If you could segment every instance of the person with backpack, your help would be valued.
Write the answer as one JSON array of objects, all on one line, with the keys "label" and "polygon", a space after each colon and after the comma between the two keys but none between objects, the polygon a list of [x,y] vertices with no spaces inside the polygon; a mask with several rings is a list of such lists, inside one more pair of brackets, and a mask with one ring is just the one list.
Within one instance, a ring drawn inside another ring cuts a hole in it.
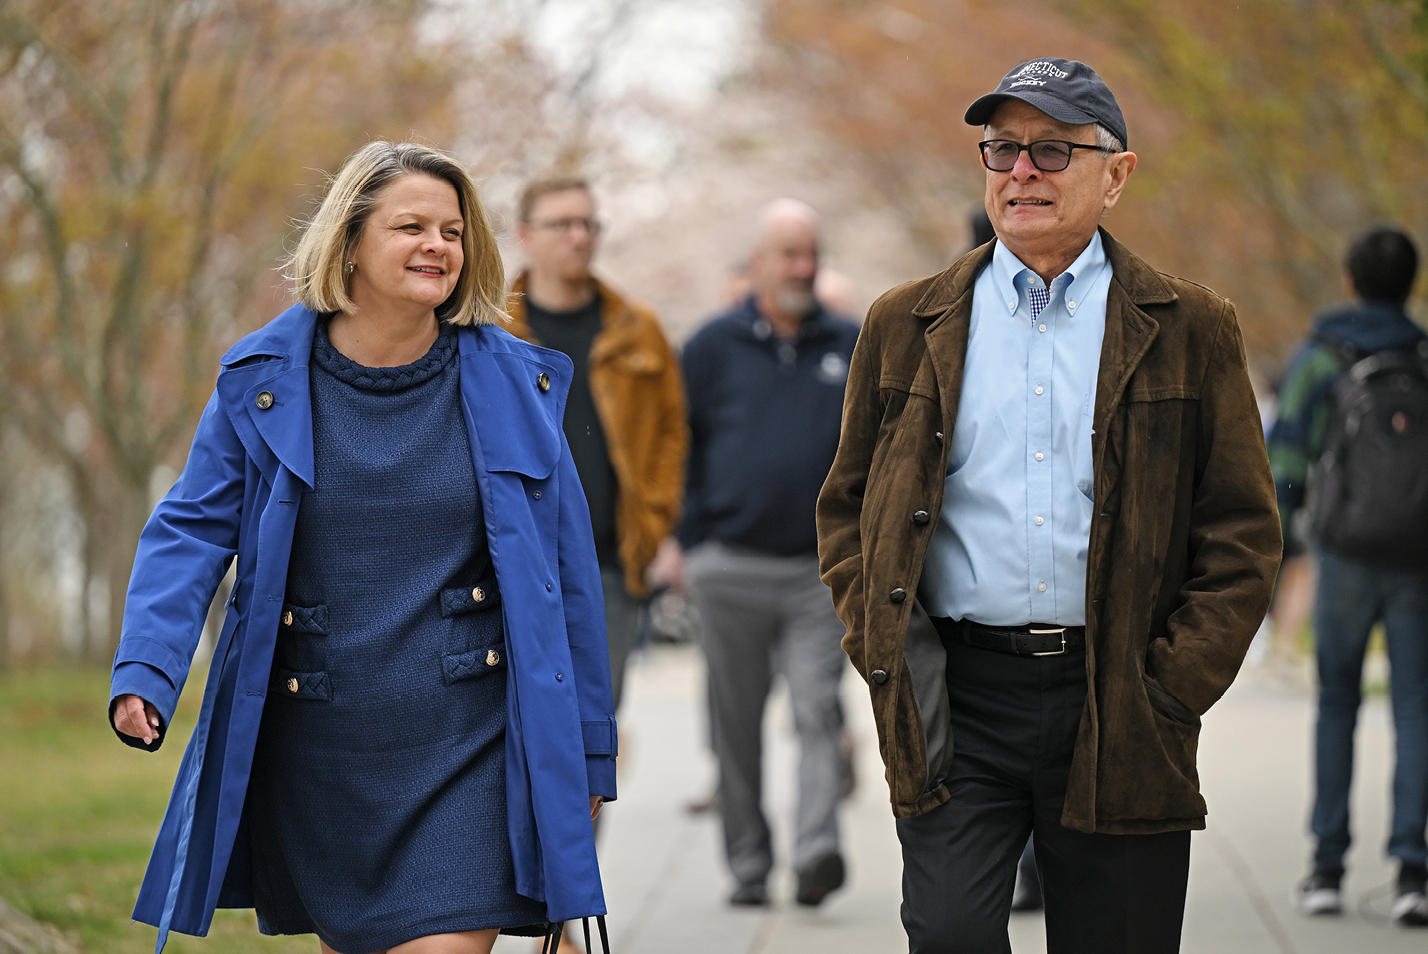
[{"label": "person with backpack", "polygon": [[1281,391],[1280,414],[1268,442],[1285,537],[1297,509],[1307,507],[1320,572],[1314,617],[1319,694],[1315,746],[1315,796],[1310,825],[1316,843],[1311,872],[1295,891],[1295,903],[1304,914],[1336,914],[1343,910],[1340,891],[1350,836],[1349,801],[1353,761],[1353,737],[1361,696],[1363,662],[1371,630],[1382,621],[1386,632],[1396,744],[1391,831],[1386,852],[1400,863],[1391,918],[1402,926],[1427,926],[1428,828],[1428,337],[1404,312],[1418,266],[1418,253],[1410,237],[1396,228],[1376,227],[1355,239],[1346,256],[1347,280],[1357,300],[1322,312],[1287,372]]}]

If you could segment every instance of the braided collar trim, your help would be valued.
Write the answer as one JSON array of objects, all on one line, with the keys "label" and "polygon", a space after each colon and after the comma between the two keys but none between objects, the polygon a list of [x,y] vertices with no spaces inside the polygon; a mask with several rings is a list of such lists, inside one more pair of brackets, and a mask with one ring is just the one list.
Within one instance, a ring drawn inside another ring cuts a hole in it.
[{"label": "braided collar trim", "polygon": [[340,353],[330,342],[327,320],[319,320],[316,325],[312,355],[312,363],[340,381],[362,390],[377,392],[399,392],[422,384],[439,375],[457,353],[457,328],[446,322],[440,322],[438,337],[426,355],[414,362],[402,366],[373,368],[358,364]]}]

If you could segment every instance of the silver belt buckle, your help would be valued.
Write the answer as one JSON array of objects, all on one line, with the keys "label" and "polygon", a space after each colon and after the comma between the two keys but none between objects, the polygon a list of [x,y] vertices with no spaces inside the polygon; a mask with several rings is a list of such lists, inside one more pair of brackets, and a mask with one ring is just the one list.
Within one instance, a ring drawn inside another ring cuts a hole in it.
[{"label": "silver belt buckle", "polygon": [[1050,635],[1059,633],[1061,636],[1061,645],[1060,649],[1054,651],[1033,653],[1026,654],[1036,657],[1040,657],[1065,654],[1067,650],[1065,633],[1067,629],[1064,627],[1049,629],[1029,629],[1028,635]]}]

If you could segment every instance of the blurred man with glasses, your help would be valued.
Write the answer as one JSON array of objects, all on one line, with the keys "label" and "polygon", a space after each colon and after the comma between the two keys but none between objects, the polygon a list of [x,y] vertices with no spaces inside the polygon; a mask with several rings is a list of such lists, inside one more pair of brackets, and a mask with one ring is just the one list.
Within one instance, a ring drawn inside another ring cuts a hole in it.
[{"label": "blurred man with glasses", "polygon": [[820,566],[847,631],[843,646],[869,685],[904,856],[903,919],[913,954],[1010,952],[1007,929],[1018,856],[1032,832],[1044,893],[1048,950],[1060,954],[1163,954],[1179,950],[1192,831],[1206,824],[1195,761],[1200,717],[1228,687],[1268,605],[1281,547],[1273,484],[1234,309],[1209,289],[1159,273],[1099,228],[1136,166],[1121,109],[1100,76],[1081,62],[1049,57],[1020,65],[966,111],[965,122],[984,128],[985,205],[997,236],[940,274],[890,291],[873,306],[852,361],[838,456],[818,501]]},{"label": "blurred man with glasses", "polygon": [[615,705],[618,712],[626,660],[636,641],[649,584],[645,576],[662,541],[673,531],[682,495],[687,436],[683,388],[679,366],[653,313],[595,278],[590,269],[601,228],[587,181],[576,177],[553,177],[529,183],[519,200],[518,238],[528,264],[514,282],[508,310],[514,320],[508,329],[520,338],[567,353],[574,363],[574,374],[564,418],[564,430],[588,501],[602,577]]}]

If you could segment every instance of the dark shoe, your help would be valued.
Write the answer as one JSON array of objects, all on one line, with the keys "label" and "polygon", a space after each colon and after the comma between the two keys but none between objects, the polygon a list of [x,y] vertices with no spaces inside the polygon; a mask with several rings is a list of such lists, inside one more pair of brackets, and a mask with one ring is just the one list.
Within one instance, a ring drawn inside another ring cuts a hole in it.
[{"label": "dark shoe", "polygon": [[1391,917],[1396,924],[1409,927],[1421,927],[1428,926],[1428,869],[1412,865],[1402,864],[1397,879],[1395,900],[1391,910]]},{"label": "dark shoe", "polygon": [[1029,875],[1020,867],[1016,879],[1011,907],[1012,911],[1035,911],[1043,909],[1043,899],[1039,879],[1033,866]]},{"label": "dark shoe", "polygon": [[760,881],[740,884],[729,897],[729,904],[736,906],[765,906],[769,903],[765,882]]},{"label": "dark shoe", "polygon": [[710,790],[707,795],[693,799],[685,803],[685,810],[688,814],[697,816],[707,814],[716,809],[718,805],[718,791],[717,786]]},{"label": "dark shoe", "polygon": [[1308,915],[1337,915],[1342,913],[1341,886],[1342,871],[1316,871],[1296,887],[1291,900],[1301,913]]},{"label": "dark shoe", "polygon": [[814,906],[821,904],[828,894],[842,886],[845,878],[845,868],[841,855],[835,852],[823,855],[810,862],[799,871],[796,899],[799,904]]}]

